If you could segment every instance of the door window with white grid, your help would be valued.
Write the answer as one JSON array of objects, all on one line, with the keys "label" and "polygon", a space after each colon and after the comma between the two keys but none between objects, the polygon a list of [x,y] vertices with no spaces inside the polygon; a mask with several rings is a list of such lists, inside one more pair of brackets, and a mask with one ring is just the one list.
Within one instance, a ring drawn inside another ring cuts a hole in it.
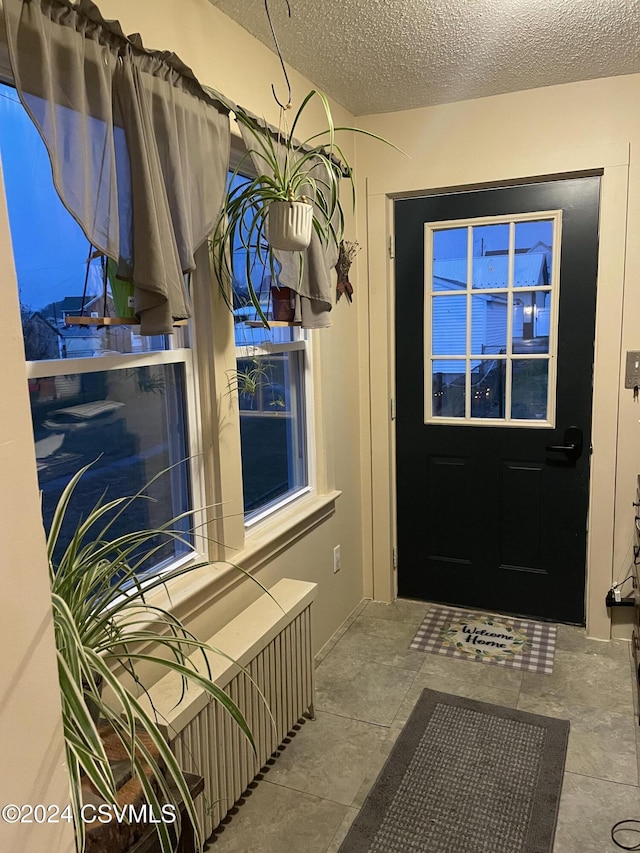
[{"label": "door window with white grid", "polygon": [[477,425],[548,426],[554,425],[559,253],[555,250],[560,244],[560,211],[509,217],[433,223],[425,224],[425,291],[425,422],[473,423]]}]

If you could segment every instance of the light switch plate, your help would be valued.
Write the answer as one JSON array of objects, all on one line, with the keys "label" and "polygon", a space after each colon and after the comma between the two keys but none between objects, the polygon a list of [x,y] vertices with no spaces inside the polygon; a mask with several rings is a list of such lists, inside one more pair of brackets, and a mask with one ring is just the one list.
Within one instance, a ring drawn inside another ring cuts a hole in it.
[{"label": "light switch plate", "polygon": [[640,387],[640,351],[628,351],[626,357],[625,388],[632,389],[637,386]]}]

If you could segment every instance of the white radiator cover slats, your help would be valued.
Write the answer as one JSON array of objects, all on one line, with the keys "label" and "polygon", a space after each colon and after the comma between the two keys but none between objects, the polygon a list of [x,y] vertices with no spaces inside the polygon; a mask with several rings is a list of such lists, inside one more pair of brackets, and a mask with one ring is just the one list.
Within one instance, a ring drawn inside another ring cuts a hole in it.
[{"label": "white radiator cover slats", "polygon": [[[184,771],[200,774],[205,780],[204,796],[198,798],[198,814],[204,838],[208,838],[304,713],[313,713],[313,657],[311,631],[311,605],[316,593],[316,584],[283,579],[269,591],[277,603],[268,595],[263,595],[207,642],[226,653],[236,664],[219,655],[210,660],[213,681],[225,690],[241,710],[253,734],[257,755],[253,753],[249,742],[230,716],[217,702],[211,702],[204,691],[190,687],[184,700],[175,708],[180,692],[179,680],[173,674],[165,676],[149,692],[154,707],[166,724],[165,729],[173,751]],[[260,687],[272,715],[272,719],[252,680]]]}]

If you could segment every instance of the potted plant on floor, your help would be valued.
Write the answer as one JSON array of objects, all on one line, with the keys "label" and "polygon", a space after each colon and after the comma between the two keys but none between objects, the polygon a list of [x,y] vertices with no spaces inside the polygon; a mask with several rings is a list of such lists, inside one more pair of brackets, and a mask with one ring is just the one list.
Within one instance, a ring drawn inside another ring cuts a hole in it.
[{"label": "potted plant on floor", "polygon": [[[85,827],[81,819],[83,775],[106,803],[117,803],[117,786],[95,718],[105,721],[126,752],[133,775],[140,783],[144,797],[158,815],[162,804],[182,800],[187,818],[192,823],[199,850],[202,846],[195,807],[183,774],[166,741],[157,720],[138,698],[146,691],[138,672],[138,664],[149,664],[179,673],[185,690],[191,683],[206,691],[213,701],[221,703],[253,746],[252,734],[237,705],[211,679],[207,654],[221,654],[199,640],[171,613],[147,602],[147,596],[162,585],[205,564],[184,566],[141,581],[137,573],[142,563],[169,539],[185,537],[176,527],[184,515],[159,528],[115,535],[113,522],[127,511],[133,501],[146,499],[145,494],[99,502],[82,518],[65,542],[61,542],[61,529],[78,483],[88,469],[87,465],[72,478],[59,499],[47,539],[47,545],[66,753],[78,852],[85,849]],[[156,823],[160,853],[174,853],[179,835],[179,824]],[[119,679],[112,669],[120,664],[127,677]],[[102,687],[110,694],[107,702]]]},{"label": "potted plant on floor", "polygon": [[[278,266],[273,251],[296,252],[301,279],[304,265],[304,251],[315,232],[324,245],[339,246],[344,231],[344,214],[339,192],[340,177],[345,177],[350,186],[352,200],[355,208],[355,192],[352,169],[336,139],[335,132],[344,131],[361,134],[389,144],[381,137],[359,128],[335,126],[327,97],[320,91],[310,90],[295,114],[290,128],[281,127],[275,135],[241,107],[230,105],[248,148],[232,175],[210,243],[216,276],[230,306],[233,298],[227,289],[238,280],[237,269],[238,259],[245,266],[242,277],[246,279],[250,301],[261,321],[268,327],[268,322],[253,285],[251,274],[256,263],[270,269],[272,281],[276,282]],[[302,141],[296,141],[295,132],[311,100],[320,101],[326,122],[326,128]],[[240,181],[235,178],[254,172],[253,176]]]}]

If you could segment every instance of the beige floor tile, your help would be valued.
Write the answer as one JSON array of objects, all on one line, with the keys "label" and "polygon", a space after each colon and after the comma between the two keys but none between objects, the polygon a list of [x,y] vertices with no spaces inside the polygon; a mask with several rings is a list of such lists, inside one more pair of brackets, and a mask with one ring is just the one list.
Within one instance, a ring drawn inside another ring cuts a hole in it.
[{"label": "beige floor tile", "polygon": [[[640,794],[637,787],[618,784],[566,772],[564,779],[553,853],[613,853],[620,850],[613,842],[610,835],[613,824],[620,820],[631,817],[637,818],[640,811]],[[624,844],[638,843],[637,835],[632,841],[621,839]]]},{"label": "beige floor tile", "polygon": [[609,640],[605,641],[586,638],[586,629],[572,626],[558,625],[556,647],[559,651],[566,651],[600,655],[621,659],[630,659],[630,643],[625,640]]},{"label": "beige floor tile", "polygon": [[491,663],[454,658],[443,655],[424,653],[424,660],[419,673],[437,676],[453,677],[459,680],[518,692],[522,683],[523,671],[514,668]]},{"label": "beige floor tile", "polygon": [[570,730],[565,770],[568,772],[631,785],[638,785],[638,767],[636,755],[636,737],[634,720],[630,715],[576,705],[569,705],[535,696],[521,695],[517,705],[518,709],[570,721]]},{"label": "beige floor tile", "polygon": [[416,677],[394,719],[394,726],[407,720],[424,687],[435,690],[507,707],[516,708],[518,700],[518,692],[498,687],[466,681],[443,675],[432,675],[428,673],[419,673]]},{"label": "beige floor tile", "polygon": [[411,650],[409,646],[415,634],[415,628],[400,621],[373,618],[363,615],[358,617],[339,641],[335,648],[336,653],[358,657],[368,660],[417,671],[423,664],[424,656],[422,652]]},{"label": "beige floor tile", "polygon": [[382,619],[401,622],[405,624],[415,626],[416,631],[432,607],[428,603],[415,601],[408,599],[397,599],[389,604],[372,601],[368,604],[362,615],[372,618]]},{"label": "beige floor tile", "polygon": [[270,766],[266,775],[268,781],[350,806],[365,780],[369,777],[372,767],[379,768],[382,764],[381,756],[388,750],[389,728],[318,711],[316,720],[306,722],[286,746],[274,764]]},{"label": "beige floor tile", "polygon": [[332,841],[327,849],[326,853],[337,853],[359,811],[357,808],[349,808],[345,816]]},{"label": "beige floor tile", "polygon": [[229,820],[215,835],[211,850],[215,853],[303,853],[326,853],[345,817],[347,810],[346,806],[283,787],[264,780],[259,782]]},{"label": "beige floor tile", "polygon": [[339,654],[338,646],[316,670],[316,709],[342,716],[386,726],[391,724],[415,676],[415,672],[406,669]]},{"label": "beige floor tile", "polygon": [[367,600],[363,600],[352,612],[346,620],[318,652],[315,657],[315,665],[318,666],[333,649],[340,639],[346,632],[356,619],[363,613],[367,606]]},{"label": "beige floor tile", "polygon": [[522,695],[532,695],[569,705],[584,705],[594,708],[622,713],[633,714],[633,700],[631,690],[629,661],[623,659],[613,658],[606,655],[590,653],[560,651],[556,651],[553,673],[548,675],[524,672],[521,690]]},{"label": "beige floor tile", "polygon": [[402,729],[402,725],[398,725],[392,724],[391,728],[387,729],[387,736],[385,740],[381,745],[374,759],[370,764],[366,775],[359,790],[356,795],[351,805],[360,808],[363,804],[367,796],[383,767]]}]

